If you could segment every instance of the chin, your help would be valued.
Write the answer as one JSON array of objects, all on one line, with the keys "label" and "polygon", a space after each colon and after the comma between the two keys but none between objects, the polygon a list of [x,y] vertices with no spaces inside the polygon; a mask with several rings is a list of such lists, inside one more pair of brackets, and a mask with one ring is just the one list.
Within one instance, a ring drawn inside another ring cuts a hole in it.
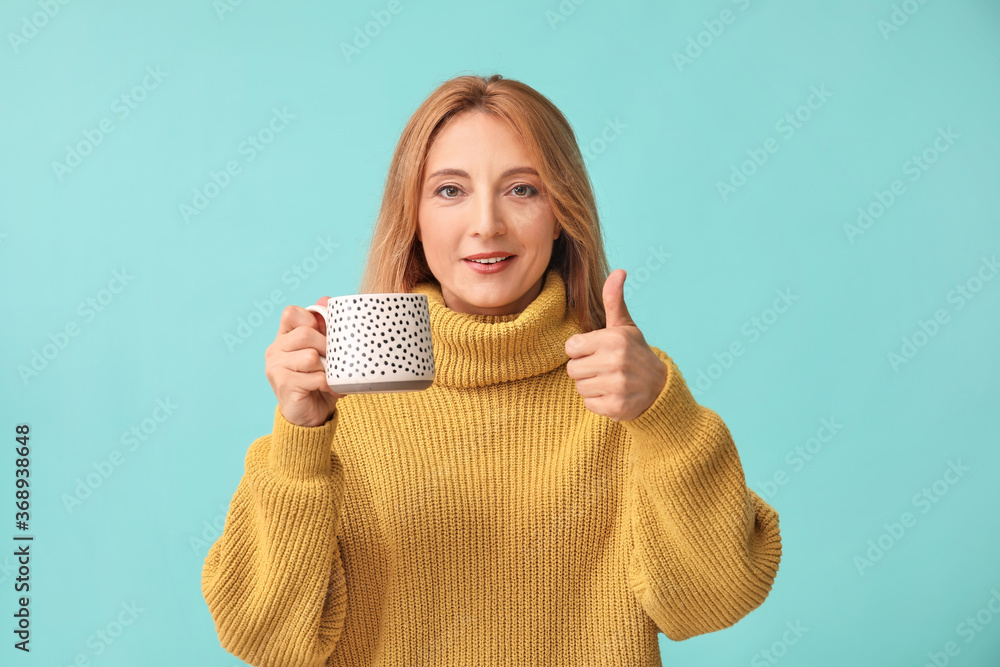
[{"label": "chin", "polygon": [[507,289],[500,293],[491,290],[488,294],[469,294],[464,300],[468,305],[480,308],[499,308],[510,304],[514,299],[508,298]]},{"label": "chin", "polygon": [[481,291],[475,288],[465,290],[457,294],[458,298],[460,299],[471,308],[480,309],[506,309],[517,300],[519,295],[514,293],[517,291],[506,287],[498,289],[492,286],[483,286]]}]

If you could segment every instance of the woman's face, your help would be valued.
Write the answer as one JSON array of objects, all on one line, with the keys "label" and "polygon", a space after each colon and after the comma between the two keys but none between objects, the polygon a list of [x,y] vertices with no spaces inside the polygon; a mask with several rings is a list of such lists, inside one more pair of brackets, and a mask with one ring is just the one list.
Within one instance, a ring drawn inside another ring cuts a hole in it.
[{"label": "woman's face", "polygon": [[[464,112],[449,120],[437,136],[428,153],[420,196],[417,237],[421,241],[429,268],[440,284],[445,305],[453,311],[486,315],[501,315],[521,312],[538,296],[559,230],[545,191],[521,140],[502,120],[482,112]],[[482,271],[490,266],[475,263],[467,257],[498,251],[511,257],[493,266],[493,272]]]}]

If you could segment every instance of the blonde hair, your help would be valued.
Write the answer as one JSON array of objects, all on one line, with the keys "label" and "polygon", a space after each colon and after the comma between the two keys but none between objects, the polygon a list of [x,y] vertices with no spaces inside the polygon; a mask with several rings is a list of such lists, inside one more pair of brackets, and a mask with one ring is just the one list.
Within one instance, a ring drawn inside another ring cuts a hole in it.
[{"label": "blonde hair", "polygon": [[606,326],[602,291],[609,272],[595,200],[585,165],[573,131],[565,117],[551,101],[524,83],[495,74],[489,77],[469,75],[455,77],[441,84],[417,109],[404,128],[389,166],[381,206],[373,231],[359,293],[410,292],[415,284],[426,280],[437,283],[425,260],[422,244],[416,239],[418,205],[427,153],[436,136],[450,118],[465,111],[485,112],[502,119],[522,138],[547,193],[561,233],[554,243],[549,267],[557,270],[565,282],[568,304],[585,332]]}]

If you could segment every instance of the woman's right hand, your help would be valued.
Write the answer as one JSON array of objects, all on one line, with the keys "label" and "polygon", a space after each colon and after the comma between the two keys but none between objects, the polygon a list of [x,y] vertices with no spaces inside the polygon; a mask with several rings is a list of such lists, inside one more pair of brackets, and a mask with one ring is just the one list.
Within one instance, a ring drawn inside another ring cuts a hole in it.
[{"label": "woman's right hand", "polygon": [[[332,391],[327,383],[321,360],[325,356],[326,334],[325,321],[321,315],[294,305],[288,305],[282,313],[277,336],[265,352],[265,373],[277,398],[281,413],[288,422],[301,426],[310,427],[323,425],[332,417],[338,400],[346,395]],[[329,297],[323,297],[316,304],[324,307]]]}]

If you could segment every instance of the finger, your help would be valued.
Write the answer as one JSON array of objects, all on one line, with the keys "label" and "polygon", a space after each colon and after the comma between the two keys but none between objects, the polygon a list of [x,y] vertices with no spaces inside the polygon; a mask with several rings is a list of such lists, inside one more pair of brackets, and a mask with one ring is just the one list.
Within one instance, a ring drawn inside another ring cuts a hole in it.
[{"label": "finger", "polygon": [[323,372],[321,355],[316,349],[311,348],[300,349],[288,352],[285,357],[284,367],[290,371],[307,373],[318,372]]},{"label": "finger", "polygon": [[[323,315],[306,309],[296,305],[289,305],[283,311],[280,319],[279,328],[279,333],[287,333],[300,326],[307,325],[318,331],[325,336],[326,332],[325,321]],[[315,304],[325,308],[327,302],[330,297],[323,297]]]},{"label": "finger", "polygon": [[301,307],[296,305],[288,305],[282,312],[279,324],[279,334],[287,333],[300,326],[306,325],[315,328],[316,318],[317,314],[308,311]]},{"label": "finger", "polygon": [[279,336],[277,340],[277,348],[282,351],[290,353],[300,350],[314,350],[322,356],[326,354],[326,337],[308,324],[297,327],[292,331]]},{"label": "finger", "polygon": [[321,370],[304,373],[306,377],[301,384],[302,388],[323,392],[321,393],[332,394],[339,398],[341,395],[334,393],[329,387],[325,372]]},{"label": "finger", "polygon": [[[583,399],[585,407],[592,413],[600,415],[610,415],[610,405],[606,397],[602,396],[597,397],[586,397]],[[614,422],[619,420],[611,418]]]},{"label": "finger", "polygon": [[634,322],[630,316],[624,300],[624,285],[627,275],[624,269],[615,269],[608,277],[604,285],[602,294],[606,317],[606,329],[618,326],[634,326]]},{"label": "finger", "polygon": [[599,375],[599,370],[595,364],[591,362],[592,356],[586,356],[588,357],[568,360],[566,368],[567,374],[572,378],[578,380],[594,377]]},{"label": "finger", "polygon": [[579,394],[586,398],[596,398],[606,394],[606,388],[600,377],[594,377],[577,380],[576,385],[576,389]]},{"label": "finger", "polygon": [[599,349],[603,335],[601,330],[596,330],[589,332],[576,334],[567,339],[564,348],[567,355],[574,359],[590,355]]}]

